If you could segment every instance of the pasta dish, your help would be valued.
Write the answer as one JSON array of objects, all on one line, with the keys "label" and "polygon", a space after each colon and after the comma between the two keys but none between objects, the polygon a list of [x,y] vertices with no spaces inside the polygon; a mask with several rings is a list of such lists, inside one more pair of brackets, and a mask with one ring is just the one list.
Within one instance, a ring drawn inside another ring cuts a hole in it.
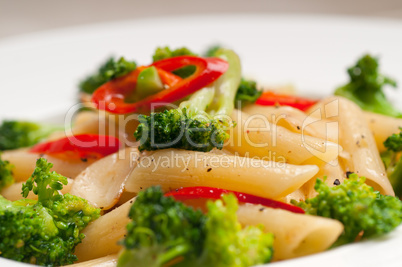
[{"label": "pasta dish", "polygon": [[291,86],[266,87],[244,76],[239,57],[234,50],[214,45],[203,54],[196,53],[187,48],[158,47],[150,64],[140,65],[124,58],[110,58],[79,83],[79,103],[66,112],[64,125],[52,125],[29,121],[5,120],[0,127],[0,257],[42,266],[208,266],[251,266],[290,259],[321,252],[343,245],[384,235],[392,231],[402,223],[402,161],[402,113],[392,105],[383,90],[386,86],[396,87],[396,81],[381,73],[378,58],[366,54],[347,70],[350,80],[334,90],[334,95],[318,98],[297,95]]}]

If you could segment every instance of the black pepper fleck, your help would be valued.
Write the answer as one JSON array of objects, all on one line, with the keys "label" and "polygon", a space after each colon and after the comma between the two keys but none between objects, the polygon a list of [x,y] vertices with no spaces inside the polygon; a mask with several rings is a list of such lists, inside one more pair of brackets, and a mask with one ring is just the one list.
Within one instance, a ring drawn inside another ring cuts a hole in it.
[{"label": "black pepper fleck", "polygon": [[335,185],[340,185],[340,183],[339,179],[334,179],[336,180],[332,183]]},{"label": "black pepper fleck", "polygon": [[301,129],[300,126],[297,126],[297,130],[300,130]]},{"label": "black pepper fleck", "polygon": [[353,175],[353,172],[347,171],[346,173],[346,177],[349,178],[352,173]]},{"label": "black pepper fleck", "polygon": [[87,162],[89,160],[86,158],[81,158],[79,159],[83,162]]},{"label": "black pepper fleck", "polygon": [[209,172],[213,169],[211,168],[210,168],[206,171]]},{"label": "black pepper fleck", "polygon": [[260,208],[259,211],[261,212],[266,208]]}]

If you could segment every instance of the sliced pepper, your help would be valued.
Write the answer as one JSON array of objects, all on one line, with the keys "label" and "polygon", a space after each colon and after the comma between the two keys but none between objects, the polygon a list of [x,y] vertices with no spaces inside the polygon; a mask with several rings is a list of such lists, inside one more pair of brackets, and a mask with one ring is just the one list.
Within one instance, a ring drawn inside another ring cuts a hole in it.
[{"label": "sliced pepper", "polygon": [[290,106],[296,108],[300,110],[305,111],[312,106],[318,102],[317,100],[308,99],[296,96],[290,95],[278,94],[270,91],[266,91],[268,92],[265,92],[259,97],[255,103],[259,105],[268,106],[273,106],[277,105],[284,106]]},{"label": "sliced pepper", "polygon": [[88,159],[86,158],[98,159],[114,153],[118,152],[121,144],[118,138],[111,136],[91,134],[83,134],[79,135],[71,136],[52,141],[37,144],[30,149],[29,152],[49,155],[71,159]]},{"label": "sliced pepper", "polygon": [[[108,82],[97,89],[92,96],[92,101],[98,109],[105,110],[117,114],[122,114],[131,113],[144,110],[149,110],[153,107],[166,105],[166,103],[171,103],[181,99],[197,91],[213,82],[221,76],[228,69],[228,63],[222,59],[216,58],[204,58],[192,56],[181,56],[163,60],[156,62],[151,65],[165,72],[161,76],[162,81],[171,83],[168,89],[159,92],[135,103],[126,103],[125,100],[134,92],[139,72],[147,67],[141,67],[125,76],[119,78]],[[185,66],[194,65],[196,69],[192,75],[184,79],[179,78],[170,72]]]},{"label": "sliced pepper", "polygon": [[304,210],[296,206],[274,200],[256,196],[244,193],[228,190],[218,188],[208,187],[185,187],[166,193],[165,196],[173,196],[176,200],[183,201],[199,199],[220,199],[223,194],[231,193],[235,195],[240,203],[260,204],[267,207],[286,210],[295,213],[305,213]]}]

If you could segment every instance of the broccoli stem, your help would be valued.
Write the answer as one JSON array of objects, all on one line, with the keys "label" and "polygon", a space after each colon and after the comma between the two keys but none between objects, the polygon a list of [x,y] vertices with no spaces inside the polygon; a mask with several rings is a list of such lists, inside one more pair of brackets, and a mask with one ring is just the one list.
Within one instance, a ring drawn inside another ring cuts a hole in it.
[{"label": "broccoli stem", "polygon": [[158,266],[163,266],[168,263],[176,259],[181,256],[185,255],[193,248],[188,244],[180,244],[182,245],[178,245],[164,253],[160,255],[158,255],[158,261],[157,259]]},{"label": "broccoli stem", "polygon": [[210,105],[214,97],[215,91],[215,86],[210,86],[212,87],[207,87],[200,90],[196,92],[191,96],[189,100],[182,102],[179,107],[180,109],[186,108],[188,114],[198,114],[205,111],[207,109],[208,105]]},{"label": "broccoli stem", "polygon": [[227,71],[216,81],[215,85],[217,89],[214,100],[209,108],[209,114],[226,115],[231,115],[234,109],[234,100],[241,81],[241,65],[240,60],[238,56],[233,50],[225,49],[221,48],[214,53],[214,56],[221,58],[225,60],[229,63],[229,67]]}]

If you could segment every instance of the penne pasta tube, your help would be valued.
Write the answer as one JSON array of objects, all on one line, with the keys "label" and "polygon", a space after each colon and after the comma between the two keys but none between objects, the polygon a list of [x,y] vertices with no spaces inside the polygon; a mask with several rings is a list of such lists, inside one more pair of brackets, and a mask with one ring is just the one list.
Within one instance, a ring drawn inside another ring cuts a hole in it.
[{"label": "penne pasta tube", "polygon": [[282,127],[271,123],[262,115],[256,116],[249,116],[241,111],[235,110],[232,115],[232,119],[237,122],[237,126],[230,133],[231,137],[225,148],[234,153],[236,152],[243,156],[248,155],[252,157],[256,156],[261,158],[269,156],[274,161],[285,159],[287,163],[296,164],[300,164],[312,158],[316,157],[323,161],[328,162],[336,158],[342,149],[337,144],[322,139],[300,134],[294,133]]},{"label": "penne pasta tube", "polygon": [[33,172],[35,168],[37,159],[41,157],[46,158],[49,162],[53,164],[52,170],[60,174],[69,178],[74,178],[94,161],[93,159],[88,159],[84,161],[78,160],[69,160],[61,159],[54,157],[46,155],[41,155],[34,153],[29,153],[27,148],[14,150],[6,151],[2,154],[2,160],[7,160],[15,166],[13,170],[13,175],[16,182],[26,181],[30,177]]},{"label": "penne pasta tube", "polygon": [[117,254],[112,254],[114,255],[110,255],[103,257],[99,258],[88,261],[83,262],[70,265],[68,266],[73,267],[94,267],[92,266],[101,267],[113,267],[117,266],[118,256]]},{"label": "penne pasta tube", "polygon": [[292,199],[293,200],[300,201],[304,201],[306,200],[306,196],[304,192],[304,189],[303,191],[301,187],[300,189],[294,191],[289,194],[282,199],[283,202],[290,203]]},{"label": "penne pasta tube", "polygon": [[314,165],[310,165],[298,166],[289,164],[235,156],[225,155],[218,156],[211,153],[207,153],[181,150],[160,150],[148,156],[140,158],[137,168],[134,169],[126,183],[126,190],[135,193],[154,185],[161,185],[163,190],[167,191],[182,187],[197,186],[207,186],[226,189],[255,195],[263,197],[276,199],[281,198],[296,190],[313,177],[318,171],[318,167]]},{"label": "penne pasta tube", "polygon": [[324,119],[315,121],[306,125],[306,123],[309,119],[307,114],[295,108],[288,106],[268,106],[252,105],[248,105],[241,110],[249,115],[262,115],[266,117],[269,122],[274,124],[285,128],[295,133],[304,134],[333,142],[337,142],[338,136],[336,132],[330,130],[329,127],[328,121]]},{"label": "penne pasta tube", "polygon": [[387,116],[366,111],[364,114],[369,127],[373,135],[378,149],[381,152],[385,151],[385,147],[384,147],[383,143],[390,135],[395,134],[400,132],[399,128],[402,128],[402,119],[398,118],[395,118]]},{"label": "penne pasta tube", "polygon": [[[22,199],[22,194],[21,196],[22,188],[22,184],[25,182],[17,182],[5,188],[1,191],[1,195],[7,199],[11,201],[14,201]],[[69,193],[73,184],[74,180],[68,178],[68,184],[63,186],[63,189],[59,191],[63,194]],[[37,200],[39,196],[35,195],[31,190],[28,195],[27,199],[30,199]]]},{"label": "penne pasta tube", "polygon": [[338,116],[332,118],[338,121],[340,126],[340,144],[347,153],[349,160],[345,160],[341,157],[340,163],[342,164],[345,171],[350,171],[367,178],[367,183],[375,189],[386,195],[394,195],[393,189],[386,175],[385,169],[381,159],[372,133],[368,126],[362,110],[354,103],[342,97],[331,97],[321,101],[321,105],[325,107],[329,104],[338,106],[339,112]]},{"label": "penne pasta tube", "polygon": [[82,262],[117,253],[120,251],[121,247],[118,243],[123,238],[126,233],[126,226],[130,221],[128,214],[133,202],[135,201],[135,197],[121,206],[102,216],[87,226],[83,231],[86,237],[83,239],[82,243],[78,244],[75,250],[75,254],[78,258],[80,263]]},{"label": "penne pasta tube", "polygon": [[120,197],[123,192],[126,180],[137,164],[137,160],[139,156],[139,152],[137,148],[127,148],[125,149],[101,159],[89,166],[77,176],[71,189],[71,194],[87,199],[93,205],[104,210],[107,210],[111,208],[118,202]]},{"label": "penne pasta tube", "polygon": [[338,183],[343,183],[344,179],[346,179],[346,174],[342,167],[337,158],[329,163],[322,163],[318,165],[320,171],[315,175],[316,176],[301,187],[304,192],[306,198],[314,198],[317,194],[314,188],[317,178],[323,180],[330,186],[335,186],[340,184]]},{"label": "penne pasta tube", "polygon": [[302,214],[298,214],[283,210],[264,207],[260,205],[240,205],[237,213],[239,222],[244,226],[255,225],[263,225],[264,231],[274,233],[274,260],[283,260],[307,255],[324,251],[328,249],[337,239],[343,231],[343,225],[339,221],[321,217]]}]

